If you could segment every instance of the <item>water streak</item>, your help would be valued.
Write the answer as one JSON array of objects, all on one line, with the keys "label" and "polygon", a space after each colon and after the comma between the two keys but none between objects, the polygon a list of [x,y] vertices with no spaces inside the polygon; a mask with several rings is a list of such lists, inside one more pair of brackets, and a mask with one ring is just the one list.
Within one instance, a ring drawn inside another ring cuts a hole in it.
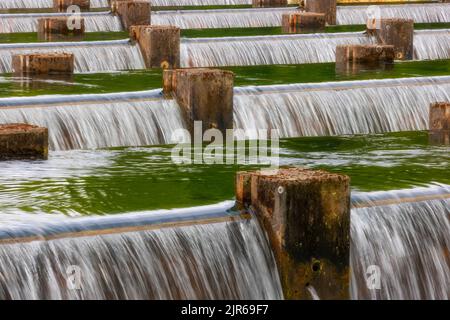
[{"label": "water streak", "polygon": [[[34,9],[53,8],[53,0],[2,0],[0,3],[0,9]],[[90,0],[90,8],[104,8],[109,7],[108,0]]]},{"label": "water streak", "polygon": [[[0,33],[37,32],[38,19],[49,17],[63,17],[69,15],[65,13],[29,13],[27,14],[0,14]],[[86,32],[105,32],[122,31],[122,26],[119,17],[113,15],[108,12],[82,12],[80,17],[84,18]]]},{"label": "water streak", "polygon": [[0,73],[5,73],[12,72],[12,58],[13,54],[30,53],[64,52],[73,53],[75,57],[75,72],[99,72],[138,69],[145,69],[145,64],[139,47],[131,44],[128,40],[113,40],[111,41],[77,42],[57,43],[19,44],[6,44],[0,45]]},{"label": "water streak", "polygon": [[[183,39],[181,46],[181,64],[185,67],[243,66],[248,65],[293,64],[335,62],[335,50],[337,45],[344,44],[369,44],[375,41],[363,33],[356,33],[334,33],[272,36],[238,37],[191,39]],[[450,29],[443,30],[430,30],[416,31],[414,41],[414,58],[418,60],[439,59],[450,59]]]}]

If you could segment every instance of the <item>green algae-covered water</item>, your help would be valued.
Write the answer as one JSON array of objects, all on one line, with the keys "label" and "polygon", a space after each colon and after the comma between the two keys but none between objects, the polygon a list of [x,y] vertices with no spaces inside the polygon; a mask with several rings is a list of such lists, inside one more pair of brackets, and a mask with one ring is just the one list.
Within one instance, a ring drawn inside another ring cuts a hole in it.
[{"label": "green algae-covered water", "polygon": [[[79,150],[50,153],[49,161],[27,162],[3,162],[0,168],[0,210],[5,213],[18,211],[75,214],[109,214],[154,209],[184,207],[214,203],[233,198],[235,171],[257,169],[260,165],[188,164],[178,165],[172,162],[171,154],[173,146],[152,146],[154,147],[116,148],[104,150]],[[315,137],[280,140],[280,165],[319,168],[350,175],[352,190],[367,191],[400,189],[439,183],[450,184],[450,147],[429,145],[427,132],[405,132],[379,135],[367,135],[332,137]]]},{"label": "green algae-covered water", "polygon": [[[223,68],[235,72],[235,86],[284,84],[295,83],[322,82],[348,80],[357,80],[437,76],[450,75],[450,60],[434,60],[432,61],[420,61],[398,62],[386,70],[364,70],[356,74],[341,74],[335,71],[335,63],[329,63],[294,65],[275,65],[232,67]],[[84,94],[138,91],[161,88],[162,84],[162,70],[152,70],[130,71],[94,74],[76,74],[70,79],[61,80],[55,79],[47,80],[39,78],[35,79],[14,78],[11,74],[0,75],[0,97],[45,95],[50,94]]]}]

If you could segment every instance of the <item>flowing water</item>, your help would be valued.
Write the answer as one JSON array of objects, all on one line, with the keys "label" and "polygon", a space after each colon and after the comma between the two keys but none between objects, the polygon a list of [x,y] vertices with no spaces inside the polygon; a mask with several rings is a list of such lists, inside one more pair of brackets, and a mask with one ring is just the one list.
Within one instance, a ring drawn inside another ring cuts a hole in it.
[{"label": "flowing water", "polygon": [[[38,19],[48,17],[62,17],[67,16],[70,14],[62,13],[29,13],[25,14],[0,14],[0,33],[37,32]],[[97,32],[104,31],[102,32],[122,31],[122,26],[119,17],[113,15],[108,12],[82,12],[80,17],[84,18],[86,32]]]},{"label": "flowing water", "polygon": [[[53,0],[2,0],[0,3],[0,9],[34,9],[49,8],[53,8]],[[102,8],[109,7],[108,0],[90,0],[90,8]]]},{"label": "flowing water", "polygon": [[[353,272],[351,280],[351,294],[353,299],[443,299],[448,300],[450,296],[450,200],[436,200],[353,209],[351,216],[351,268]],[[368,289],[366,282],[368,276],[367,271],[370,266],[376,266],[380,281],[378,289],[374,287]],[[395,197],[396,192],[389,192],[389,197]]]},{"label": "flowing water", "polygon": [[73,53],[75,58],[75,72],[99,72],[123,70],[136,69],[145,69],[145,64],[141,52],[138,46],[130,44],[129,40],[113,40],[109,41],[75,42],[51,43],[23,44],[0,44],[0,73],[7,73],[12,72],[12,56],[16,54],[58,52],[62,52]]},{"label": "flowing water", "polygon": [[[334,62],[336,46],[343,44],[371,44],[374,40],[360,32],[355,33],[334,33],[268,36],[207,38],[195,39],[183,39],[181,45],[181,64],[185,67],[243,66],[250,65],[291,64]],[[414,45],[414,59],[423,60],[446,59],[450,58],[450,30],[444,29],[442,30],[423,30],[415,32]]]},{"label": "flowing water", "polygon": [[[231,9],[209,10],[196,10],[162,11],[152,12],[152,23],[164,25],[168,24],[177,26],[184,29],[219,28],[242,27],[240,28],[257,27],[267,27],[280,26],[283,13],[297,12],[296,8],[253,8],[251,9]],[[379,5],[381,17],[398,17],[414,19],[416,23],[438,23],[450,22],[450,4],[407,4],[405,5]],[[368,6],[339,6],[337,12],[337,24],[343,25],[360,24],[366,24],[368,16],[367,12]]]},{"label": "flowing water", "polygon": [[[39,241],[0,245],[0,299],[282,299],[282,294],[274,260],[263,233],[255,219],[226,222],[201,225],[89,237],[66,238],[48,241]],[[67,282],[70,268],[77,271],[80,276],[79,287],[71,286],[72,282]],[[36,229],[39,225],[39,219],[29,217],[22,222],[22,226],[33,223]],[[11,217],[7,217],[9,224],[13,224]]]},{"label": "flowing water", "polygon": [[[429,105],[433,102],[450,100],[450,77],[430,77],[428,78],[414,78],[285,85],[246,87],[235,88],[234,107],[234,128],[245,130],[249,138],[256,138],[259,130],[279,129],[279,137],[323,136],[332,135],[381,133],[385,132],[427,130],[428,123]],[[174,142],[171,137],[177,129],[185,128],[178,105],[172,100],[164,100],[157,90],[132,93],[71,96],[46,96],[27,98],[10,98],[0,99],[0,123],[10,123],[23,122],[48,127],[50,132],[50,149],[55,150],[149,145]]]}]

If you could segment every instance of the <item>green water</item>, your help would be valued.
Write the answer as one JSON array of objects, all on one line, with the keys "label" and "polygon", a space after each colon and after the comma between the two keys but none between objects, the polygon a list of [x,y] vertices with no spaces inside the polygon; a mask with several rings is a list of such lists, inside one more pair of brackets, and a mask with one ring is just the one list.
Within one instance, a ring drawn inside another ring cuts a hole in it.
[{"label": "green water", "polygon": [[[336,72],[334,63],[294,65],[277,65],[259,66],[231,67],[225,68],[236,73],[235,86],[320,82],[348,80],[358,80],[392,78],[450,75],[450,60],[435,60],[433,61],[423,61],[401,62],[396,63],[391,70],[372,70],[362,71],[357,74],[340,74]],[[29,96],[49,94],[76,94],[105,93],[129,91],[139,91],[160,88],[162,87],[162,77],[161,70],[142,70],[136,71],[95,74],[76,74],[70,79],[62,80],[58,82],[41,79],[32,79],[14,78],[10,74],[0,76],[0,97],[21,96]]]},{"label": "green water", "polygon": [[[5,212],[19,211],[74,214],[91,214],[116,213],[163,208],[186,207],[214,203],[233,198],[235,171],[257,169],[260,165],[187,164],[177,165],[172,162],[171,156],[172,146],[155,146],[155,147],[121,148],[98,150],[51,152],[47,162],[4,162],[0,168],[0,211]],[[405,132],[382,135],[365,135],[341,137],[321,137],[286,139],[281,141],[280,161],[282,165],[321,168],[350,175],[353,190],[369,191],[374,190],[386,190],[428,185],[436,182],[450,184],[450,147],[429,146],[426,132]]]}]

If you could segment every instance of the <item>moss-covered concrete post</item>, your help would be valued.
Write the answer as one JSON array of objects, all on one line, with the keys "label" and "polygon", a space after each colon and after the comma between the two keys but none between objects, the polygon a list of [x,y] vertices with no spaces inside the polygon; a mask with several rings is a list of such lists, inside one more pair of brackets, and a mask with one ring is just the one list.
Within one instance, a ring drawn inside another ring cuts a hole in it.
[{"label": "moss-covered concrete post", "polygon": [[371,26],[372,29],[367,29],[368,33],[374,35],[378,43],[382,45],[393,45],[394,47],[396,60],[409,60],[413,59],[414,48],[413,44],[414,32],[414,21],[411,19],[386,18],[376,20]]},{"label": "moss-covered concrete post", "polygon": [[306,12],[324,13],[325,15],[326,23],[329,25],[336,25],[337,7],[337,0],[305,0],[304,4],[304,8]]},{"label": "moss-covered concrete post", "polygon": [[297,33],[313,31],[319,31],[325,29],[325,14],[321,13],[303,12],[296,13],[288,13],[282,15],[282,29],[283,33]]},{"label": "moss-covered concrete post", "polygon": [[429,122],[429,133],[430,143],[440,145],[450,145],[450,102],[438,102],[430,105]]},{"label": "moss-covered concrete post", "polygon": [[47,128],[44,128],[27,124],[0,124],[0,160],[27,160],[48,159],[48,132]]},{"label": "moss-covered concrete post", "polygon": [[315,291],[320,299],[349,299],[350,206],[350,196],[349,177],[320,170],[312,170],[297,168],[291,168],[271,171],[239,172],[236,179],[236,198],[240,207],[251,206],[268,235],[276,259],[285,299],[312,299],[311,290]]},{"label": "moss-covered concrete post", "polygon": [[69,7],[73,5],[77,6],[82,10],[88,11],[90,8],[90,0],[53,0],[53,7],[55,11],[60,12],[66,12]]},{"label": "moss-covered concrete post", "polygon": [[132,26],[130,29],[130,37],[133,41],[138,43],[147,68],[178,68],[180,65],[180,29],[175,26],[159,26],[161,25],[143,26]]},{"label": "moss-covered concrete post", "polygon": [[112,12],[120,17],[123,26],[126,31],[132,26],[141,25],[150,25],[151,21],[151,3],[148,1],[133,0],[121,1],[116,0],[112,2]]},{"label": "moss-covered concrete post", "polygon": [[288,0],[252,0],[252,6],[255,7],[280,7],[287,6],[288,4]]},{"label": "moss-covered concrete post", "polygon": [[233,104],[234,76],[233,72],[218,69],[198,68],[190,68],[186,69],[164,70],[163,77],[164,93],[166,97],[171,96],[175,98],[181,109],[189,131],[194,134],[194,121],[202,121],[202,126],[203,130],[214,128],[220,130],[225,135],[227,129],[233,129]]},{"label": "moss-covered concrete post", "polygon": [[13,55],[12,60],[13,73],[18,76],[27,75],[47,75],[51,74],[64,75],[69,75],[74,73],[74,55],[71,53],[32,53],[30,54],[21,54]]}]

